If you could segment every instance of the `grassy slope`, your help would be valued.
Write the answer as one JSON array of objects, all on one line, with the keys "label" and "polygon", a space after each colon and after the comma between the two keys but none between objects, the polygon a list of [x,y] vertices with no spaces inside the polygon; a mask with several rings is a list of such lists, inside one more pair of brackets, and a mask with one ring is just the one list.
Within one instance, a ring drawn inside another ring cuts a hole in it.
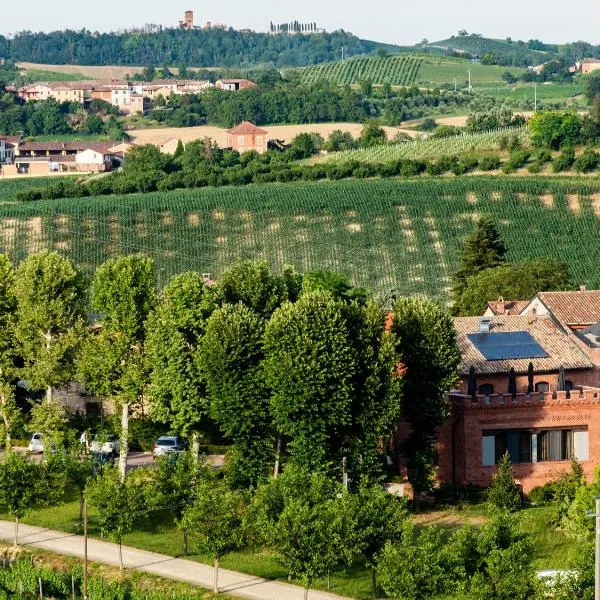
[{"label": "grassy slope", "polygon": [[392,290],[447,299],[450,275],[457,267],[458,249],[479,215],[490,215],[498,224],[512,261],[546,256],[568,261],[575,281],[593,288],[600,285],[596,257],[600,184],[596,178],[561,177],[471,176],[459,178],[425,178],[417,180],[376,180],[258,185],[123,196],[50,201],[0,207],[0,246],[18,260],[29,253],[46,248],[64,251],[88,271],[113,255],[144,251],[155,258],[161,284],[174,274],[189,269],[212,272],[216,277],[234,260],[242,258],[265,259],[276,269],[291,263],[301,271],[326,268],[349,274],[354,283],[381,293]]},{"label": "grassy slope", "polygon": [[[568,539],[562,531],[554,529],[548,524],[551,509],[547,507],[525,509],[521,514],[523,530],[534,536],[535,554],[534,566],[538,569],[563,568],[568,565]],[[180,534],[165,515],[157,515],[148,526],[125,535],[123,540],[124,544],[179,557],[182,551],[182,539]],[[223,567],[271,579],[287,580],[287,574],[277,563],[273,554],[265,550],[236,552],[225,557],[222,563]],[[76,492],[71,488],[62,506],[38,509],[23,521],[28,524],[72,532],[78,532],[79,506]],[[460,510],[452,508],[429,514],[417,515],[416,520],[419,525],[440,525],[449,532],[467,522],[478,528],[486,518],[485,506],[476,505]],[[370,573],[360,562],[347,572],[333,575],[331,579],[333,592],[362,600],[370,599]],[[99,537],[100,533],[95,521],[95,512],[90,509],[90,536]],[[209,557],[193,554],[189,559],[211,564]],[[324,578],[317,581],[314,588],[327,589],[327,583]],[[11,519],[5,514],[0,513],[0,518]]]},{"label": "grassy slope", "polygon": [[506,70],[516,75],[522,73],[523,69],[493,65],[484,65],[471,62],[470,60],[444,56],[438,57],[425,55],[418,74],[417,81],[422,84],[440,85],[444,83],[453,83],[456,78],[458,88],[463,88],[468,79],[468,71],[471,70],[471,82],[475,89],[485,84],[496,83],[503,84],[502,75]]}]

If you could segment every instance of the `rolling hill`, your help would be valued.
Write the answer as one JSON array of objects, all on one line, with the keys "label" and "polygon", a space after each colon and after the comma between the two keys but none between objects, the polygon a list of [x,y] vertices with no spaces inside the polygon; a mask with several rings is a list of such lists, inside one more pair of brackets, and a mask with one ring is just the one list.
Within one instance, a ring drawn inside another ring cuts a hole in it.
[{"label": "rolling hill", "polygon": [[459,247],[480,214],[494,218],[508,249],[508,260],[547,257],[568,261],[576,283],[600,287],[600,272],[597,267],[598,231],[600,208],[600,182],[587,178],[526,178],[493,176],[411,180],[384,180],[254,185],[242,188],[210,188],[171,192],[0,205],[0,248],[16,260],[41,249],[55,249],[64,253],[89,272],[108,258],[122,254],[142,252],[155,258],[161,284],[178,272],[193,269],[219,276],[230,263],[239,258],[265,259],[276,269],[291,263],[301,271],[325,268],[348,274],[356,285],[368,287],[383,295],[393,291],[403,294],[426,294],[445,302],[448,298],[451,273],[457,268]]}]

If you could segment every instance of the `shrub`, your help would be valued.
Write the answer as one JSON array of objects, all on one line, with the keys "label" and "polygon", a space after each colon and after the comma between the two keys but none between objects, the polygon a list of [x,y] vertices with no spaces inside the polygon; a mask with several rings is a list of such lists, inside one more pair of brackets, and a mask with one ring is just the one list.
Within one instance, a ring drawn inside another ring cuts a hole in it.
[{"label": "shrub", "polygon": [[575,153],[572,147],[564,148],[560,155],[555,158],[552,163],[552,169],[554,173],[556,173],[570,170],[570,169],[575,161]]},{"label": "shrub", "polygon": [[575,170],[579,173],[587,173],[596,170],[600,161],[600,156],[591,148],[586,148],[582,155],[581,155],[575,160],[574,165]]},{"label": "shrub", "polygon": [[513,511],[520,507],[521,501],[520,492],[518,487],[515,482],[514,476],[510,459],[510,456],[507,451],[500,460],[498,464],[498,469],[493,478],[492,483],[488,491],[488,502],[491,507],[498,509]]},{"label": "shrub", "polygon": [[157,438],[168,433],[170,429],[168,425],[156,422],[146,418],[131,419],[129,425],[129,445],[132,450],[151,451]]},{"label": "shrub", "polygon": [[513,150],[509,156],[505,165],[506,168],[511,172],[517,169],[524,167],[529,159],[530,155],[529,151],[521,150]]},{"label": "shrub", "polygon": [[527,168],[528,172],[532,174],[536,174],[541,172],[542,166],[540,163],[536,162],[530,164]]},{"label": "shrub", "polygon": [[486,155],[481,157],[479,161],[479,169],[486,171],[496,170],[496,169],[500,168],[501,161],[499,155]]}]

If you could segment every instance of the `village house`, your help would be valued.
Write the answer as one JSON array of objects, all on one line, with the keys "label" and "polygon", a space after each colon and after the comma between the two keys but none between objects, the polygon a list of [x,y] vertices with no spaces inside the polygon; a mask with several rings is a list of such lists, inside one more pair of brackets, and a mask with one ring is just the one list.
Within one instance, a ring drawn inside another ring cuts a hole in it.
[{"label": "village house", "polygon": [[596,387],[597,372],[593,363],[583,350],[546,315],[508,315],[504,316],[456,318],[455,323],[462,360],[460,367],[460,386],[448,395],[452,405],[452,416],[443,426],[438,437],[439,479],[442,484],[489,486],[499,458],[508,450],[516,477],[525,493],[553,478],[560,473],[569,471],[572,457],[580,461],[587,477],[591,479],[595,466],[600,460],[600,388]]},{"label": "village house", "polygon": [[224,79],[222,80],[217,80],[214,86],[218,89],[229,91],[239,91],[244,89],[255,88],[259,86],[255,83],[246,79]]},{"label": "village house", "polygon": [[579,64],[580,66],[580,70],[582,74],[588,74],[600,69],[600,59],[594,58],[587,58],[582,60]]},{"label": "village house", "polygon": [[22,142],[22,136],[0,136],[0,165],[6,164],[10,165],[14,162],[15,154],[17,146]]},{"label": "village house", "polygon": [[227,132],[228,146],[241,153],[242,152],[253,150],[259,153],[263,153],[267,151],[268,147],[268,132],[247,121],[243,121],[238,125]]}]

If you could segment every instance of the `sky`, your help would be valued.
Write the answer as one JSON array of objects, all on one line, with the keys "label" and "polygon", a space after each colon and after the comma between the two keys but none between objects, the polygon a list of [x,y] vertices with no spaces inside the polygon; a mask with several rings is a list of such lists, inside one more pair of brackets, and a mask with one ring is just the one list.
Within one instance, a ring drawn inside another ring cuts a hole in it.
[{"label": "sky", "polygon": [[207,21],[222,23],[235,28],[246,28],[266,32],[269,22],[286,22],[292,20],[315,22],[328,31],[343,29],[363,38],[395,44],[413,44],[425,38],[432,41],[446,38],[462,29],[489,37],[523,39],[537,38],[550,43],[564,43],[577,40],[585,40],[596,44],[600,42],[600,30],[597,25],[600,9],[597,0],[573,0],[566,5],[561,0],[464,0],[460,3],[447,0],[408,1],[404,0],[382,0],[372,3],[361,0],[222,0],[187,1],[175,0],[103,0],[99,2],[76,0],[0,0],[0,33],[9,34],[24,30],[47,31],[69,28],[108,31],[129,28],[151,23],[174,27],[186,9],[195,10],[197,24]]}]

